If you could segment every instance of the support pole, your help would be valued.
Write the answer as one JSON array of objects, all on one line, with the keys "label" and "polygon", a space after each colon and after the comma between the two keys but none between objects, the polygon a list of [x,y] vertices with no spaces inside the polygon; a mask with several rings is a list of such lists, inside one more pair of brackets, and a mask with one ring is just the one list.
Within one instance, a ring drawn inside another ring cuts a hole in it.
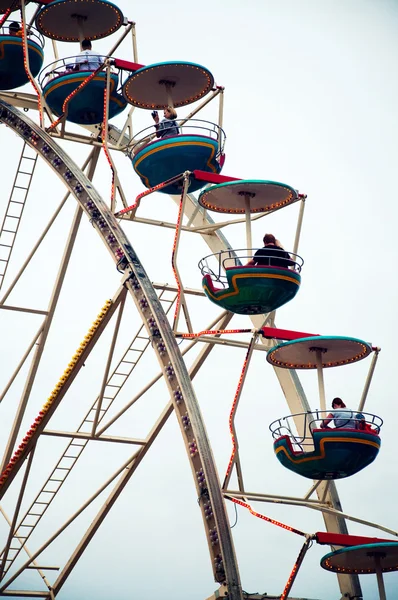
[{"label": "support pole", "polygon": [[137,45],[136,32],[135,23],[131,23],[132,42],[133,48],[133,58],[135,63],[138,63],[138,54]]},{"label": "support pole", "polygon": [[298,218],[295,237],[293,250],[293,254],[297,254],[298,251],[301,232],[302,225],[305,206],[305,202],[306,196],[301,199],[301,201],[300,208]]},{"label": "support pole", "polygon": [[231,456],[222,487],[223,490],[227,489],[230,481],[234,465],[236,466],[236,470],[238,482],[239,491],[244,492],[243,476],[239,454],[239,446],[235,423],[235,418],[239,402],[253,352],[258,336],[258,332],[255,332],[252,337],[246,355],[232,406],[229,419],[229,424],[233,447]]},{"label": "support pole", "polygon": [[296,578],[299,569],[310,546],[311,542],[311,538],[307,537],[300,551],[286,585],[282,594],[280,597],[280,600],[287,600],[289,592],[290,592]]},{"label": "support pole", "polygon": [[53,52],[55,60],[59,61],[58,47],[57,49],[56,41],[54,40],[52,40],[52,44]]},{"label": "support pole", "polygon": [[376,348],[369,370],[362,394],[358,409],[359,412],[362,412],[366,401],[371,382],[374,372],[378,358],[378,355],[380,351],[380,348]]},{"label": "support pole", "polygon": [[174,105],[171,91],[173,86],[169,83],[166,83],[165,85],[167,98],[167,102],[169,107],[174,108]]},{"label": "support pole", "polygon": [[252,249],[252,238],[251,223],[250,202],[250,196],[249,194],[245,194],[245,206],[246,228],[246,244],[248,249]]},{"label": "support pole", "polygon": [[223,120],[224,100],[224,87],[220,89],[219,99],[219,103],[218,120],[218,125],[221,129],[223,126]]},{"label": "support pole", "polygon": [[173,323],[173,332],[178,331],[178,325],[181,307],[182,307],[187,327],[189,332],[193,331],[188,309],[186,303],[185,296],[177,264],[177,258],[180,238],[181,230],[181,226],[184,214],[184,208],[189,185],[190,182],[189,171],[184,174],[183,186],[175,234],[172,253],[172,267],[178,288],[176,305]]},{"label": "support pole", "polygon": [[387,600],[382,571],[381,565],[380,561],[381,561],[382,554],[377,553],[374,557],[375,561],[376,573],[379,594],[380,600]]},{"label": "support pole", "polygon": [[321,411],[326,411],[326,405],[325,390],[323,373],[322,360],[322,356],[323,352],[322,349],[316,349],[316,357],[317,367],[318,379],[318,383],[320,402],[320,407]]}]

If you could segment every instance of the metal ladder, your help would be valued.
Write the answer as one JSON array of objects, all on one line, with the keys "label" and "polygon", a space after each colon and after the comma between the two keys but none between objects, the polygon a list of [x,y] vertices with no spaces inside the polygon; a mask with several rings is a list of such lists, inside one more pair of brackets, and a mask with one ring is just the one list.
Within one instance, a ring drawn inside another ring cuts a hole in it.
[{"label": "metal ladder", "polygon": [[9,263],[19,227],[33,176],[37,161],[38,155],[24,142],[17,169],[0,231],[0,289],[1,289]]},{"label": "metal ladder", "polygon": [[[30,536],[61,488],[89,441],[88,439],[72,438],[62,454],[54,468],[16,528],[10,546],[8,555],[5,560],[2,580],[4,578],[26,543]],[[150,338],[147,333],[144,325],[142,325],[108,379],[104,391],[98,423],[103,419],[150,343]],[[79,426],[76,432],[85,433],[90,432],[98,404],[102,399],[98,396]],[[164,298],[165,290],[161,289],[159,294],[159,298],[167,315],[178,295],[174,293],[171,299]],[[4,560],[4,548],[0,556],[0,562]]]}]

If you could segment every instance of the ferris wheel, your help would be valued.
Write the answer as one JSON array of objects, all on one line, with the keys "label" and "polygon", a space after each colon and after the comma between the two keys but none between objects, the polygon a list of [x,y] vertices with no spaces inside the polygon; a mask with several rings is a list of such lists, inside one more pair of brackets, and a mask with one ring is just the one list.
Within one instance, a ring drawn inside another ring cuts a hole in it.
[{"label": "ferris wheel", "polygon": [[[321,562],[325,570],[336,572],[342,598],[362,598],[359,574],[376,573],[380,598],[386,598],[382,572],[396,570],[397,543],[391,538],[348,534],[346,519],[398,536],[392,529],[343,513],[334,480],[353,476],[376,460],[380,445],[381,417],[365,412],[365,403],[380,349],[358,338],[287,330],[277,326],[275,311],[298,295],[305,262],[298,253],[306,196],[288,184],[262,179],[246,180],[225,171],[224,90],[207,67],[183,60],[143,65],[138,60],[135,25],[109,0],[62,0],[22,3],[1,0],[0,116],[5,144],[16,148],[15,133],[20,141],[0,232],[0,315],[5,333],[1,397],[5,439],[0,478],[2,548],[0,596],[55,598],[63,589],[93,539],[129,487],[136,489],[151,453],[168,451],[165,433],[174,412],[195,484],[190,507],[199,510],[217,590],[208,589],[208,599],[288,598],[312,544],[332,546]],[[236,419],[256,355],[263,357],[270,375],[274,370],[291,414],[277,417],[270,426],[276,459],[299,480],[311,479],[306,493],[277,494],[247,485],[241,424]],[[302,540],[297,558],[287,568],[282,589],[253,594],[244,591],[227,504]],[[342,367],[367,359],[370,365],[359,404],[331,417],[326,405],[324,369]],[[240,365],[229,401],[227,462],[221,474],[215,454],[219,444],[206,432],[202,395],[215,401],[231,387],[215,381],[229,361]],[[261,248],[253,248],[252,223],[281,210],[290,212],[297,221],[293,246],[285,250],[271,234]],[[322,515],[325,531],[307,530],[253,508],[259,503],[303,507]],[[312,411],[295,370],[313,371],[318,383],[320,409]],[[191,288],[190,248],[201,248],[202,289]],[[231,247],[225,235],[238,225],[244,233],[244,248]],[[110,50],[102,56],[90,46],[113,35]],[[152,113],[154,124],[137,132],[135,118]],[[167,260],[169,283],[155,283],[152,274],[162,272]],[[130,36],[133,61],[118,53]],[[75,44],[65,58],[59,58],[58,44]],[[194,104],[193,111],[178,120],[176,110]],[[127,183],[120,165],[127,159],[131,167]],[[199,118],[213,106],[218,119]],[[69,530],[67,555],[58,548]],[[18,91],[21,86],[31,83],[34,93]],[[165,201],[174,219],[163,217]],[[39,188],[42,193],[40,205],[32,199]],[[178,496],[163,499],[175,507]],[[146,189],[137,193],[132,178]],[[80,525],[82,515],[89,513],[87,525]]]}]

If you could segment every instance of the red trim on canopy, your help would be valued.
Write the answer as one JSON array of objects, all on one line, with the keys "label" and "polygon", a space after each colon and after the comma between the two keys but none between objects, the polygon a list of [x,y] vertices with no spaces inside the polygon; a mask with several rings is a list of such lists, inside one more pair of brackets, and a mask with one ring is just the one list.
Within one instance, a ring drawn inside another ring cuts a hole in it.
[{"label": "red trim on canopy", "polygon": [[261,331],[262,331],[262,335],[266,338],[275,339],[285,340],[289,341],[302,338],[315,337],[321,334],[314,334],[308,333],[298,332],[276,328],[268,327],[263,327]]},{"label": "red trim on canopy", "polygon": [[145,65],[124,60],[119,59],[115,59],[114,63],[117,68],[124,70],[132,71],[133,72],[145,67]]},{"label": "red trim on canopy", "polygon": [[241,179],[239,178],[231,177],[213,173],[209,173],[204,171],[198,170],[194,170],[193,173],[195,179],[209,183],[218,184],[225,183],[233,181],[237,181]]},{"label": "red trim on canopy", "polygon": [[394,542],[395,540],[361,536],[324,532],[315,532],[315,538],[318,544],[324,545],[353,546],[368,544],[389,542]]}]

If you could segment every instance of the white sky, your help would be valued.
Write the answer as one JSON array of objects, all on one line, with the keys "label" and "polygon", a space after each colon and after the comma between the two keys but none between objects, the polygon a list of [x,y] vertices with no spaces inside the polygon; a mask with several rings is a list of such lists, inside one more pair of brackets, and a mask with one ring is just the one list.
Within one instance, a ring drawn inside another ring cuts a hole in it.
[{"label": "white sky", "polygon": [[[326,334],[359,337],[383,348],[369,394],[367,410],[385,418],[380,456],[367,470],[337,484],[344,511],[396,530],[395,436],[397,411],[393,394],[397,291],[391,268],[397,260],[395,225],[397,218],[392,177],[397,158],[397,2],[384,0],[292,0],[184,3],[132,3],[119,0],[125,15],[137,23],[139,62],[147,64],[169,60],[186,60],[203,64],[214,74],[217,84],[226,86],[224,125],[227,137],[225,175],[285,182],[308,195],[299,253],[305,258],[301,289],[295,300],[278,311],[279,327]],[[59,595],[60,599],[87,598],[202,600],[215,591],[200,515],[179,429],[173,416]],[[115,293],[119,278],[102,244],[84,218],[25,424],[30,424],[106,299]],[[262,352],[253,359],[237,419],[246,487],[252,491],[293,496],[304,494],[311,484],[282,468],[273,455],[268,423],[289,412],[275,375]],[[240,508],[234,534],[244,590],[281,594],[303,540],[258,520]],[[228,415],[244,358],[244,350],[216,348],[194,383],[222,479],[229,457]],[[45,308],[76,203],[70,200],[36,260],[8,303]],[[106,479],[129,455],[127,446],[115,449],[96,444],[68,480],[62,501],[48,510],[48,528],[54,518],[66,519],[86,496],[86,490]],[[48,167],[39,164],[22,224],[10,277],[15,271],[65,192]],[[104,364],[106,343],[99,344],[51,423],[51,428],[73,429],[99,390],[98,367]],[[126,232],[153,281],[174,282],[170,266],[172,232],[126,223]],[[40,322],[39,318],[2,311],[1,317],[0,388],[4,385]],[[292,591],[292,596],[334,600],[339,596],[336,578],[319,567],[319,560],[329,549],[312,547]],[[365,362],[324,373],[328,399],[339,394],[352,408],[358,403],[370,359]],[[166,401],[165,385],[160,384],[128,418],[124,429],[112,428],[109,434],[143,436]],[[253,225],[253,243],[260,245],[264,231],[272,231],[288,249],[292,248],[298,208],[297,204]],[[0,212],[5,209],[22,142],[2,126],[2,149]],[[324,527],[319,513],[264,504],[254,506],[260,512],[312,533]],[[201,280],[197,262],[210,251],[196,236],[182,237],[181,267],[185,285],[198,288]],[[39,562],[46,565],[64,561],[96,512],[91,508]],[[29,488],[35,491],[49,471],[52,457],[66,444],[45,438],[38,447],[39,465]],[[168,197],[159,194],[144,200],[140,215],[175,221],[176,207]],[[1,406],[1,439],[5,442],[24,379],[18,379]],[[116,157],[122,181],[131,201],[143,188],[125,156]],[[123,397],[127,402],[157,370],[154,359],[147,357]],[[218,312],[206,300],[192,301],[195,330],[205,327]],[[117,350],[125,348],[140,324],[130,305]],[[94,183],[105,200],[110,196],[110,177],[104,157]],[[306,373],[301,377],[312,408],[318,407],[316,373]],[[244,227],[240,224],[223,231],[233,247],[245,247]],[[365,600],[376,598],[375,576],[360,577]],[[398,597],[398,575],[385,575],[388,598]],[[137,130],[151,124],[150,113],[136,110]],[[384,537],[377,530],[349,524],[349,532]],[[67,145],[72,156],[81,164],[88,149]],[[132,50],[126,41],[116,56],[132,61]],[[33,572],[28,579],[20,580],[16,588],[38,584]],[[74,55],[79,48],[61,44],[60,55]],[[205,110],[203,118],[217,119],[216,103]],[[104,39],[94,47],[104,53],[113,42]],[[239,316],[233,323],[248,328],[248,319]],[[46,62],[52,62],[51,43],[47,43]],[[32,538],[31,549],[37,548],[44,538]],[[11,512],[12,492],[3,505]],[[190,107],[178,111],[182,118]],[[234,509],[227,506],[234,523]],[[122,124],[123,115],[113,122]]]}]

